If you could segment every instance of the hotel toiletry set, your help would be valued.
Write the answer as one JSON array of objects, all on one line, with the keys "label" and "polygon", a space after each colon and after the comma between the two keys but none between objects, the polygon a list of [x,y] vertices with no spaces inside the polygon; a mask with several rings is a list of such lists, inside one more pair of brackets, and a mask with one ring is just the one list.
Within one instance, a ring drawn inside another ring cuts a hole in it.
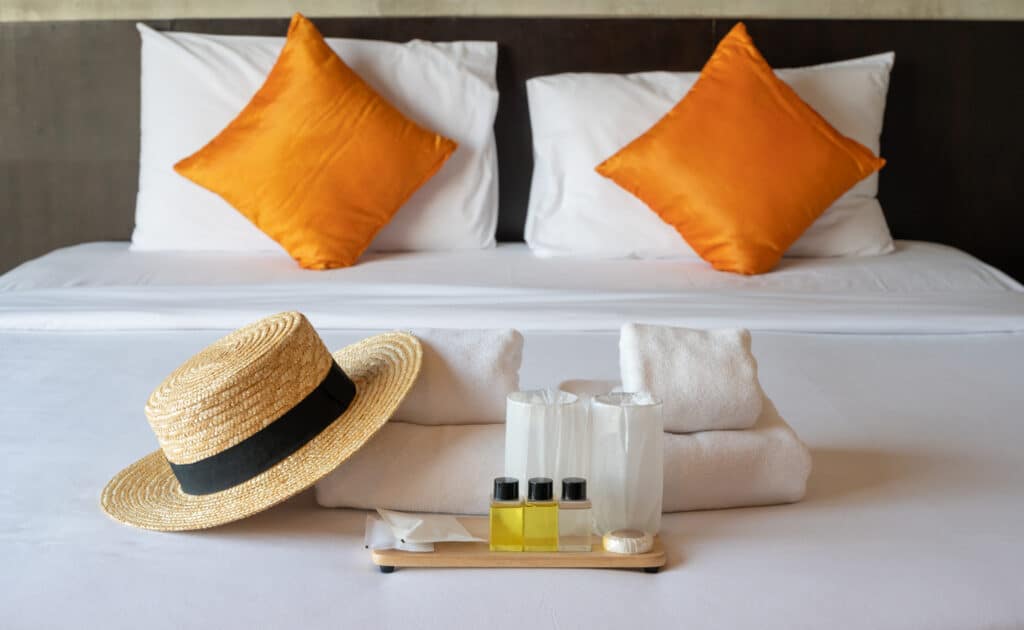
[{"label": "hotel toiletry set", "polygon": [[660,401],[647,394],[613,393],[586,398],[560,390],[515,391],[507,397],[505,475],[493,479],[485,539],[472,535],[458,518],[449,515],[404,513],[378,508],[379,517],[368,517],[365,544],[374,551],[391,550],[416,553],[440,551],[434,543],[486,543],[486,551],[501,552],[589,553],[596,549],[613,554],[644,554],[651,551],[659,528],[662,506],[662,422]]},{"label": "hotel toiletry set", "polygon": [[[649,551],[660,526],[662,508],[663,428],[661,401],[645,393],[611,393],[586,399],[562,390],[537,390],[511,393],[507,400],[505,455],[505,476],[494,479],[490,508],[490,550],[495,551],[538,551],[591,552],[591,533],[596,531],[606,552],[642,553]],[[555,499],[554,479],[561,480],[561,501]],[[524,482],[527,489],[525,501],[519,495]]]}]

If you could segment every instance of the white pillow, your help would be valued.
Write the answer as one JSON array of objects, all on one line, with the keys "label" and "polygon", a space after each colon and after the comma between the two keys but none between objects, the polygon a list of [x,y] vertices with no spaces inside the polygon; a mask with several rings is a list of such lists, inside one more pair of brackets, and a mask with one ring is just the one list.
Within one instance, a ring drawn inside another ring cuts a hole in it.
[{"label": "white pillow", "polygon": [[[132,250],[282,251],[278,245],[217,195],[174,173],[173,164],[204,146],[239,113],[262,84],[283,46],[284,37],[230,36],[160,32],[139,23],[142,42],[140,175]],[[493,126],[498,100],[495,76],[497,46],[495,42],[404,43],[328,38],[327,43],[371,86],[406,115],[426,127],[456,141],[460,146],[438,173],[419,189],[374,239],[370,250],[427,250],[493,248],[497,221],[497,163]]]},{"label": "white pillow", "polygon": [[[652,258],[697,256],[681,236],[638,199],[595,171],[596,166],[647,130],[686,94],[700,73],[647,72],[635,74],[560,74],[529,79],[527,86],[534,150],[534,167],[525,234],[526,241],[537,254]],[[893,52],[812,67],[777,70],[777,75],[843,134],[853,138],[878,154]],[[786,256],[851,256],[883,254],[893,251],[893,241],[877,198],[878,174],[874,174],[861,181],[836,201],[787,252]]]}]

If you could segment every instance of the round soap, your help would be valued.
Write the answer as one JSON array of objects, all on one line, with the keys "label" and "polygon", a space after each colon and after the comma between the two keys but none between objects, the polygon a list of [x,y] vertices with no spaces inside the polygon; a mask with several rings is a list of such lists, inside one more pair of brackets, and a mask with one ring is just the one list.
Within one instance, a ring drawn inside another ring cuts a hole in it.
[{"label": "round soap", "polygon": [[602,541],[604,550],[612,553],[625,554],[638,554],[647,552],[651,550],[653,546],[653,535],[639,530],[627,529],[620,529],[608,533],[603,536]]}]

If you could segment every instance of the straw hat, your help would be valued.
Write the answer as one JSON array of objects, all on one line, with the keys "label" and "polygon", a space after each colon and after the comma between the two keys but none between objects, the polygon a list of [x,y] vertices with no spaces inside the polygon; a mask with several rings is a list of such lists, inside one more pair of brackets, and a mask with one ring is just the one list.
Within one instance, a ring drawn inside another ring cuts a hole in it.
[{"label": "straw hat", "polygon": [[406,333],[379,334],[331,354],[304,316],[295,312],[276,314],[240,329],[212,344],[173,372],[151,395],[144,410],[161,448],[117,474],[102,491],[101,504],[105,512],[122,523],[148,529],[166,531],[203,529],[238,520],[266,509],[307,488],[341,464],[373,436],[392,415],[415,380],[421,365],[422,352],[418,339]]}]

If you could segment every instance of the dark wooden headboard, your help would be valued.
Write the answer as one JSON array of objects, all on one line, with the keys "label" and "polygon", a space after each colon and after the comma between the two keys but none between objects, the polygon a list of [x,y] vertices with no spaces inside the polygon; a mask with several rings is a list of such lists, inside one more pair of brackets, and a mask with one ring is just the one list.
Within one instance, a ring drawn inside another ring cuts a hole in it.
[{"label": "dark wooden headboard", "polygon": [[[895,237],[934,241],[958,246],[1024,280],[1024,207],[1024,89],[1019,66],[1024,57],[1024,22],[927,21],[761,20],[746,20],[752,36],[771,64],[777,67],[808,65],[891,50],[896,52],[881,149],[889,164],[881,175],[880,198]],[[89,240],[129,238],[132,227],[137,173],[138,135],[139,42],[133,23],[128,21],[0,23],[0,271],[56,247]],[[530,133],[524,81],[532,76],[570,71],[698,70],[734,19],[462,18],[332,18],[315,20],[325,35],[402,41],[414,38],[437,40],[478,39],[500,42],[498,76],[501,98],[496,128],[500,165],[500,241],[522,240],[532,163]],[[287,19],[194,19],[147,22],[158,29],[233,34],[284,34]]]}]

